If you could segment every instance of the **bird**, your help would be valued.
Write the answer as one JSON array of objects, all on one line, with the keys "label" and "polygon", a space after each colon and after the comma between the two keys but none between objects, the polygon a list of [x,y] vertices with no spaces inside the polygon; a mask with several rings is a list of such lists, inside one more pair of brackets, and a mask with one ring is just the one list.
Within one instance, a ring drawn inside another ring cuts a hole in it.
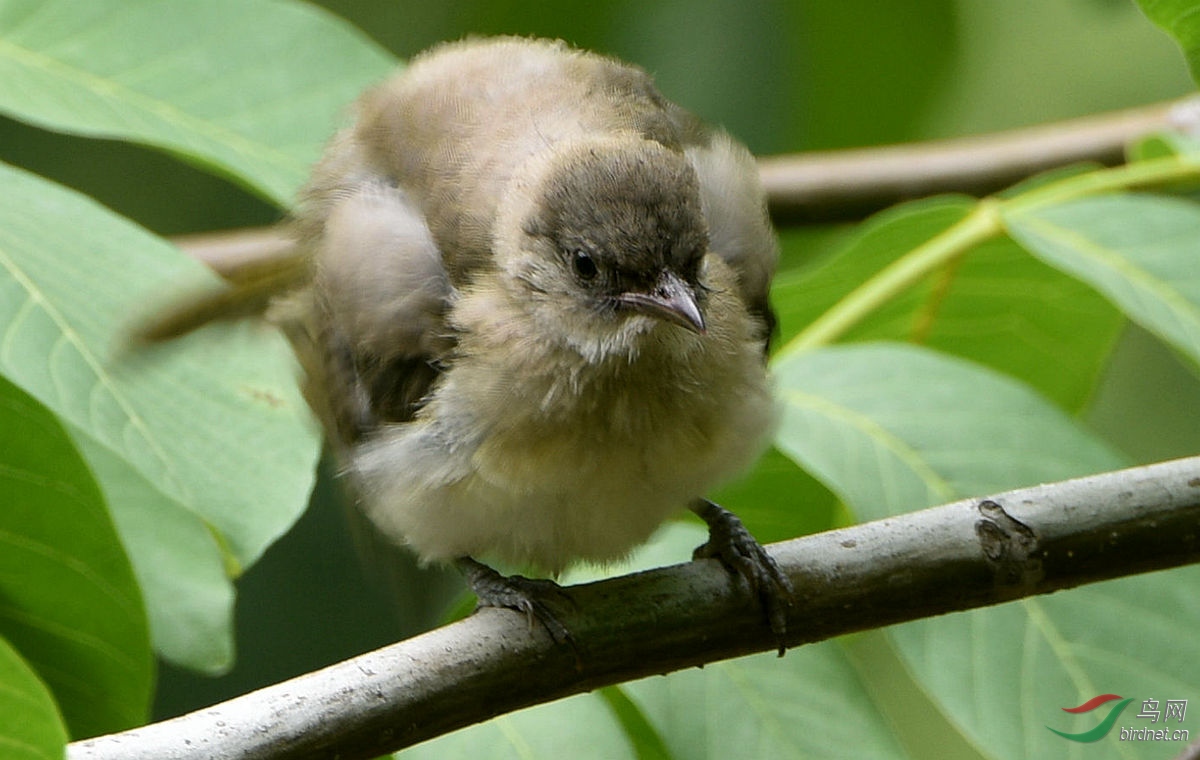
[{"label": "bird", "polygon": [[[768,623],[782,643],[792,591],[789,579],[732,513],[705,498],[707,491],[749,469],[768,444],[776,409],[765,360],[775,321],[767,296],[779,254],[753,157],[742,144],[663,97],[644,69],[556,40],[488,36],[443,43],[415,57],[402,71],[365,92],[353,107],[350,123],[330,140],[292,214],[302,277],[284,277],[292,292],[276,299],[270,312],[291,339],[305,371],[305,395],[326,429],[342,471],[369,522],[390,541],[408,547],[424,563],[457,564],[484,606],[512,607],[543,621],[557,638],[570,636],[547,603],[560,573],[578,562],[605,564],[623,559],[670,517],[689,508],[709,524],[709,539],[693,556],[720,559],[760,597]],[[501,575],[490,566],[497,562],[549,576]]]}]

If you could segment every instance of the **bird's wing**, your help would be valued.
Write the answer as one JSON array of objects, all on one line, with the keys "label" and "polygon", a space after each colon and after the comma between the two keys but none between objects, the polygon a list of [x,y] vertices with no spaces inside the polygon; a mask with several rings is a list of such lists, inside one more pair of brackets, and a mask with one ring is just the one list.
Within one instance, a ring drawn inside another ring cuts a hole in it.
[{"label": "bird's wing", "polygon": [[738,275],[741,294],[750,311],[762,319],[766,328],[765,341],[773,331],[775,320],[768,299],[770,283],[778,262],[778,244],[769,220],[763,190],[754,158],[747,149],[722,130],[708,128],[693,117],[679,114],[685,154],[691,162],[699,179],[702,208],[709,228],[710,249],[725,260]]},{"label": "bird's wing", "polygon": [[420,407],[455,342],[444,320],[453,291],[441,255],[418,208],[395,182],[374,170],[349,135],[336,142],[320,165],[297,212],[297,224],[313,259],[313,288],[297,297],[303,301],[291,312],[301,316],[302,329],[289,330],[308,375],[309,398],[334,438],[344,444],[353,443],[382,423],[410,421]]}]

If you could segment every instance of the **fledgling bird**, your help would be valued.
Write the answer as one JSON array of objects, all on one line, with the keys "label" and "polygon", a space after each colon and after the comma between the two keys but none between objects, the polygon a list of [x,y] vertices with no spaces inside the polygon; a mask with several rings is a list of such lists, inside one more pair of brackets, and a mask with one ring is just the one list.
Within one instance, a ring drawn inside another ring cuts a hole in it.
[{"label": "fledgling bird", "polygon": [[773,321],[766,296],[778,255],[754,161],[743,146],[664,99],[643,70],[551,41],[499,37],[444,44],[416,58],[406,70],[365,94],[356,106],[354,124],[333,138],[295,212],[300,239],[312,263],[312,283],[282,311],[304,316],[290,331],[309,374],[308,396],[328,429],[366,514],[381,532],[431,562],[459,561],[484,604],[513,606],[551,618],[526,578],[504,579],[470,557],[533,566],[554,575],[575,561],[605,562],[623,558],[674,512],[689,506],[710,524],[710,540],[696,555],[718,557],[742,574],[763,597],[774,629],[781,636],[789,582],[733,515],[702,498],[708,489],[748,468],[765,446],[774,409],[764,362]]}]

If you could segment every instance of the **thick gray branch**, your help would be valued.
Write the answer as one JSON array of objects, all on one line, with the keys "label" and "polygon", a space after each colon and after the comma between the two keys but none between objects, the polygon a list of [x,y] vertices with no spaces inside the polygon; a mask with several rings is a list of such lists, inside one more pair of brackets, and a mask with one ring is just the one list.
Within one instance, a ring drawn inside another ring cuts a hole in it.
[{"label": "thick gray branch", "polygon": [[[712,559],[569,588],[575,605],[559,612],[576,639],[577,649],[555,644],[540,627],[530,630],[522,614],[493,609],[417,637],[172,720],[70,745],[69,760],[175,760],[241,758],[371,758],[522,707],[615,683],[775,648],[775,641],[751,595]],[[794,646],[860,630],[987,605],[1116,577],[1200,561],[1200,458],[1192,458],[960,502],[773,545],[772,552],[795,586],[798,599],[788,618],[788,643]]]}]

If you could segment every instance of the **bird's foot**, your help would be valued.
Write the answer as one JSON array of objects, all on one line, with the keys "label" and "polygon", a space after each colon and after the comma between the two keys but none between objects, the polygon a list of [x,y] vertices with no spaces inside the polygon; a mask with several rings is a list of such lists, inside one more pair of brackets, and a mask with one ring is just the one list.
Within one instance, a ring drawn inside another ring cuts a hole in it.
[{"label": "bird's foot", "polygon": [[574,603],[559,584],[547,579],[533,579],[518,575],[505,576],[468,556],[455,561],[478,600],[476,609],[483,607],[499,607],[513,609],[525,614],[531,629],[536,621],[541,623],[557,643],[573,643],[568,630],[558,619],[546,601],[550,599]]},{"label": "bird's foot", "polygon": [[706,499],[697,499],[690,508],[709,525],[709,540],[693,552],[693,559],[717,558],[732,572],[744,578],[759,599],[771,630],[777,639],[779,657],[786,651],[786,625],[787,611],[794,603],[794,589],[789,579],[780,569],[775,561],[754,538],[735,514]]}]

